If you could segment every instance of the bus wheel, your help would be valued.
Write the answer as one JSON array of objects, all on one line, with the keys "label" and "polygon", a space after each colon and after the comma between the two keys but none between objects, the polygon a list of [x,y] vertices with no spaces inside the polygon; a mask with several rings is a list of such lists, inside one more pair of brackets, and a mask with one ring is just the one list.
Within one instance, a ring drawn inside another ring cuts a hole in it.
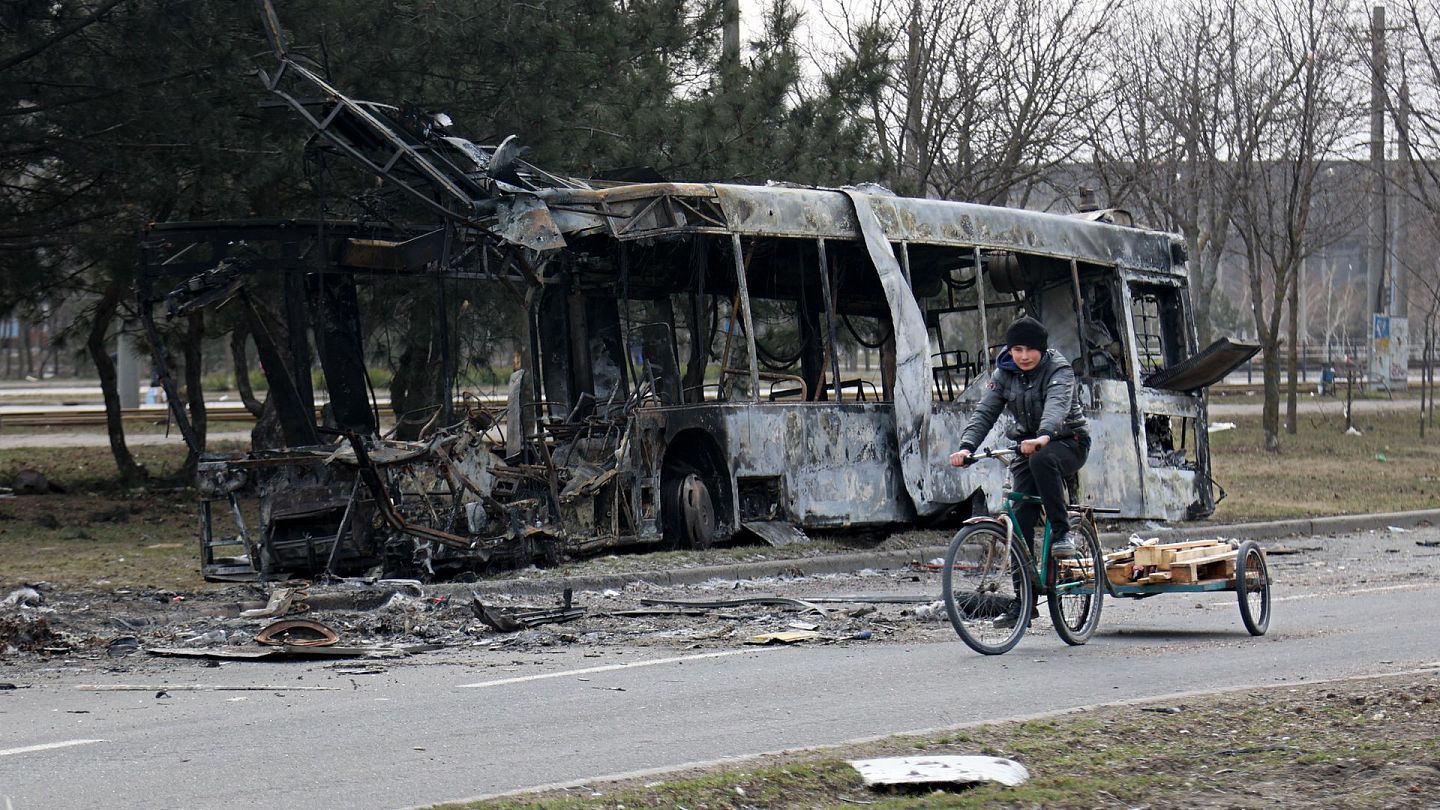
[{"label": "bus wheel", "polygon": [[697,549],[709,548],[713,544],[716,534],[716,514],[710,488],[699,473],[693,470],[676,477],[667,495],[666,511],[672,516],[670,523],[672,545],[680,548]]}]

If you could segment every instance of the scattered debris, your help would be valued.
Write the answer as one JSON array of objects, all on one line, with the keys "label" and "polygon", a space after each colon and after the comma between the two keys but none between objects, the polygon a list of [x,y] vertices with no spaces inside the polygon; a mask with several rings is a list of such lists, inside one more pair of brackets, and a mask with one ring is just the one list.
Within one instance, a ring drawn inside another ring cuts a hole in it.
[{"label": "scattered debris", "polygon": [[887,595],[852,595],[830,596],[807,596],[804,601],[809,603],[820,604],[830,603],[861,604],[920,604],[932,601],[931,597],[923,595],[885,594]]},{"label": "scattered debris", "polygon": [[898,757],[847,761],[860,774],[866,785],[872,787],[884,787],[898,785],[917,785],[948,784],[965,785],[986,782],[993,782],[1009,787],[1015,787],[1029,780],[1030,774],[1023,764],[1010,759],[985,756],[934,756]]},{"label": "scattered debris", "polygon": [[1183,712],[1183,707],[1173,706],[1168,706],[1164,707],[1142,707],[1140,711],[1163,714],[1179,714]]},{"label": "scattered debris", "polygon": [[256,643],[269,646],[289,646],[318,647],[331,646],[339,643],[339,636],[333,629],[317,621],[306,619],[287,619],[273,623],[262,630],[255,638]]},{"label": "scattered debris", "polygon": [[122,636],[114,639],[107,644],[106,649],[107,656],[115,657],[124,657],[139,651],[141,647],[140,640],[134,636]]},{"label": "scattered debris", "polygon": [[497,609],[484,605],[478,593],[473,595],[472,608],[477,619],[498,632],[510,633],[544,624],[569,622],[585,615],[585,609],[572,607],[573,591],[567,587],[563,593],[561,606],[554,608],[515,608]]},{"label": "scattered debris", "polygon": [[157,691],[157,697],[171,691],[257,691],[278,692],[301,691],[339,691],[339,687],[279,685],[223,685],[201,684],[176,685],[168,684],[162,686],[138,684],[81,684],[74,688],[81,691],[113,692],[134,691]]},{"label": "scattered debris", "polygon": [[1216,422],[1210,424],[1207,428],[1207,433],[1215,433],[1222,432],[1234,429],[1237,427],[1236,423],[1230,422]]},{"label": "scattered debris", "polygon": [[1267,556],[1283,556],[1320,551],[1323,549],[1319,546],[1307,547],[1296,547],[1281,545],[1266,546],[1265,552]]},{"label": "scattered debris", "polygon": [[0,601],[0,606],[37,607],[44,604],[44,597],[36,589],[26,586],[14,590]]},{"label": "scattered debris", "polygon": [[184,657],[223,660],[248,660],[293,657],[397,657],[441,649],[440,645],[376,646],[368,647],[343,647],[339,646],[315,647],[291,645],[264,647],[246,647],[234,646],[200,649],[155,647],[145,649],[148,653],[159,656]]},{"label": "scattered debris", "polygon": [[293,612],[298,613],[308,612],[309,606],[302,601],[308,594],[304,586],[290,586],[288,587],[277,587],[271,592],[267,605],[263,608],[245,610],[240,613],[240,618],[266,618],[283,616]]},{"label": "scattered debris", "polygon": [[54,493],[62,493],[66,491],[63,486],[51,481],[43,474],[32,468],[26,468],[17,473],[11,485],[12,491],[18,495],[36,495]]},{"label": "scattered debris", "polygon": [[913,611],[914,617],[920,621],[938,621],[947,618],[943,600],[934,600],[917,606]]},{"label": "scattered debris", "polygon": [[730,600],[708,601],[693,601],[644,598],[640,600],[640,605],[666,605],[675,607],[713,609],[736,607],[747,605],[768,605],[793,607],[814,612],[823,616],[827,614],[827,610],[810,601],[784,597],[752,597]]},{"label": "scattered debris", "polygon": [[22,651],[39,652],[50,651],[59,637],[50,627],[49,622],[43,617],[32,617],[20,616],[13,618],[0,618],[0,653],[5,652],[7,646]]},{"label": "scattered debris", "polygon": [[797,630],[758,634],[749,638],[745,643],[753,645],[790,644],[822,638],[818,631]]}]

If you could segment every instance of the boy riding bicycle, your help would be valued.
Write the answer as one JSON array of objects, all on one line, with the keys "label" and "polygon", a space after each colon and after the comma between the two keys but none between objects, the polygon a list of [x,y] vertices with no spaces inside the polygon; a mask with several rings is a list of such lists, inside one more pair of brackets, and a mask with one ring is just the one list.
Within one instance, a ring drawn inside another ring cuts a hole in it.
[{"label": "boy riding bicycle", "polygon": [[[1075,374],[1068,360],[1056,350],[1048,349],[1048,331],[1042,322],[1023,315],[1006,330],[1006,346],[1000,353],[982,399],[963,431],[959,450],[950,456],[950,464],[960,468],[987,436],[1003,408],[1015,419],[1007,437],[1018,442],[1020,454],[1011,464],[1014,491],[1037,495],[1043,500],[1044,512],[1050,527],[1052,552],[1056,558],[1073,558],[1079,554],[1070,536],[1063,479],[1076,474],[1087,460],[1090,443],[1087,421],[1080,406]],[[1018,511],[1019,529],[1033,548],[1033,529],[1040,508],[1027,503]]]}]

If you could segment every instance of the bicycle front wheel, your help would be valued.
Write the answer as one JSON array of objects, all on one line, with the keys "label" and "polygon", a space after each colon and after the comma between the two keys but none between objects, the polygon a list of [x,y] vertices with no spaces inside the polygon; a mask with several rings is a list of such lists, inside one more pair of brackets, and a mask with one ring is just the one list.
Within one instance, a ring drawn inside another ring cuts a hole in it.
[{"label": "bicycle front wheel", "polygon": [[942,595],[949,620],[960,638],[975,651],[988,655],[1000,655],[1012,649],[1023,636],[1029,622],[1032,599],[1032,583],[1026,573],[1026,557],[1020,547],[1018,537],[1007,541],[1004,531],[992,524],[974,524],[961,529],[953,538],[946,553],[942,575]]},{"label": "bicycle front wheel", "polygon": [[1052,559],[1047,566],[1048,609],[1055,629],[1060,638],[1069,645],[1081,645],[1089,640],[1098,626],[1103,599],[1104,561],[1098,539],[1090,522],[1072,514],[1070,535],[1077,548],[1080,557],[1063,561]]}]

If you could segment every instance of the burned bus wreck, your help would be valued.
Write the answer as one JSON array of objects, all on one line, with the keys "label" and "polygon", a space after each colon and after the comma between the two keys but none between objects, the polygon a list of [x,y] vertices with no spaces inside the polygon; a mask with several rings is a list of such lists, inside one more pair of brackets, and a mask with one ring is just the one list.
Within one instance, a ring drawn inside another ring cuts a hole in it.
[{"label": "burned bus wreck", "polygon": [[[986,465],[957,471],[945,462],[984,385],[1004,325],[1023,311],[1047,323],[1053,345],[1074,360],[1095,445],[1075,489],[1079,502],[1116,509],[1122,518],[1163,520],[1207,516],[1216,506],[1206,436],[1206,387],[1255,350],[1229,342],[1198,348],[1181,245],[1172,235],[1131,227],[1119,213],[1081,217],[896,196],[883,189],[593,181],[555,176],[518,159],[510,140],[496,148],[475,145],[392,107],[350,100],[276,46],[281,68],[266,84],[315,130],[314,144],[352,158],[410,196],[432,217],[416,228],[351,221],[159,225],[144,235],[141,307],[162,361],[165,353],[152,315],[163,301],[172,317],[219,303],[240,308],[254,335],[280,419],[285,446],[237,455],[207,454],[199,467],[203,566],[206,577],[353,574],[373,570],[438,577],[579,555],[617,546],[705,547],[746,531],[778,544],[804,539],[803,531],[905,524],[996,507],[1003,472]],[[447,390],[411,441],[386,438],[366,377],[355,297],[367,278],[389,274],[490,286],[525,310],[519,364],[502,403],[454,397],[454,359],[441,358]],[[246,291],[261,282],[282,286],[289,329],[271,330]],[[855,340],[880,356],[878,375],[842,374],[841,346]],[[312,350],[308,331],[331,399],[320,424],[309,382]],[[186,416],[170,390],[178,423]]]}]

